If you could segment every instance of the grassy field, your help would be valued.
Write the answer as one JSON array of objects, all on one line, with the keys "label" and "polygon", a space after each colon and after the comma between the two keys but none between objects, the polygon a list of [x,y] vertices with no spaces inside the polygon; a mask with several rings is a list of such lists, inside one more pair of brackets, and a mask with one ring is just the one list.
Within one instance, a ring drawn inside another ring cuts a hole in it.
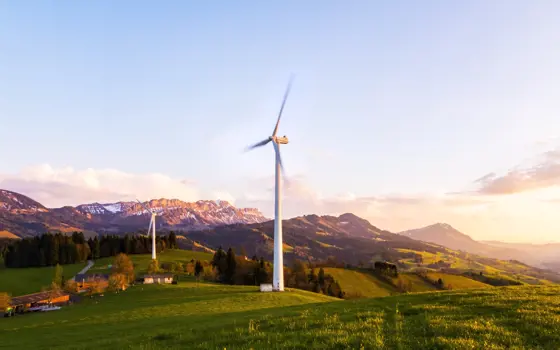
[{"label": "grassy field", "polygon": [[400,273],[398,278],[393,280],[396,284],[398,279],[401,279],[408,285],[409,282],[412,288],[411,292],[420,292],[433,291],[437,290],[437,287],[421,278],[421,277],[415,274],[404,273]]},{"label": "grassy field", "polygon": [[493,287],[489,285],[463,276],[434,272],[428,272],[428,278],[432,280],[436,281],[440,278],[442,279],[446,288],[450,284],[452,287],[452,289],[467,289],[488,288]]},{"label": "grassy field", "polygon": [[[192,259],[197,260],[211,260],[213,255],[210,253],[176,249],[178,250],[167,250],[161,253],[157,254],[158,261],[161,263],[180,263],[184,264],[188,262]],[[138,255],[129,255],[130,258],[135,266],[135,270],[137,274],[142,274],[146,272],[151,260],[151,254],[142,254]],[[110,273],[109,265],[113,263],[114,257],[104,258],[96,260],[94,266],[87,273]]]},{"label": "grassy field", "polygon": [[[0,292],[7,292],[14,296],[40,292],[42,287],[48,286],[51,282],[54,276],[55,267],[44,267],[40,268],[0,268]],[[87,265],[84,263],[77,264],[63,265],[63,274],[66,279],[72,278],[77,273]]]},{"label": "grassy field", "polygon": [[391,295],[397,293],[396,288],[388,283],[384,281],[379,280],[370,274],[357,271],[338,268],[324,268],[325,273],[332,275],[346,293],[352,297],[378,297]]},{"label": "grassy field", "polygon": [[[364,297],[364,298],[394,295],[399,293],[395,285],[398,285],[398,279],[403,280],[406,285],[412,288],[410,292],[422,292],[438,290],[436,286],[424,280],[415,274],[405,273],[401,273],[398,278],[392,278],[394,285],[391,284],[369,273],[353,270],[337,268],[324,268],[326,274],[331,274],[350,298]],[[456,276],[462,279],[464,277]]]},{"label": "grassy field", "polygon": [[189,282],[177,285],[155,286],[135,286],[120,294],[109,294],[95,301],[88,299],[57,312],[32,314],[0,319],[0,347],[27,349],[98,349],[102,348],[153,349],[161,348],[184,349],[251,349],[291,348],[416,349],[424,348],[451,349],[555,349],[560,342],[560,286],[527,286],[492,288],[466,291],[446,291],[344,301],[302,291],[290,291],[283,293],[259,293],[256,287],[230,286]]},{"label": "grassy field", "polygon": [[[14,269],[0,268],[0,292],[7,292],[14,296],[40,292],[42,287],[48,286],[51,282],[54,276],[54,267],[44,267],[42,268],[20,268]],[[192,259],[199,260],[212,260],[212,254],[208,253],[183,250],[168,250],[158,255],[158,259],[162,263],[178,262],[185,263]],[[135,265],[135,272],[140,275],[146,272],[152,255],[146,254],[129,256]],[[108,265],[113,263],[114,257],[98,259],[88,273],[109,273]],[[63,265],[64,277],[68,279],[74,276],[87,264],[77,264]]]}]

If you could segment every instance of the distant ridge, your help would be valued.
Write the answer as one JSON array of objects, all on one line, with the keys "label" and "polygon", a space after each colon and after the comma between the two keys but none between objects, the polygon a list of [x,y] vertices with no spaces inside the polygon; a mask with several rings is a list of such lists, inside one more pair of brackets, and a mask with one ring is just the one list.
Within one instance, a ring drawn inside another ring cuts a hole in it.
[{"label": "distant ridge", "polygon": [[[0,232],[5,231],[20,237],[37,235],[50,231],[70,232],[76,230],[115,232],[141,230],[147,228],[149,214],[138,202],[128,201],[110,203],[94,203],[82,204],[75,207],[69,206],[58,208],[47,208],[43,205],[24,195],[6,190],[0,190]],[[241,223],[246,224],[257,223],[269,220],[256,208],[237,208],[226,201],[201,200],[194,202],[186,202],[176,199],[169,199],[162,198],[149,200],[143,204],[163,214],[157,225],[159,229],[164,228],[186,230],[192,230],[224,225]]]}]

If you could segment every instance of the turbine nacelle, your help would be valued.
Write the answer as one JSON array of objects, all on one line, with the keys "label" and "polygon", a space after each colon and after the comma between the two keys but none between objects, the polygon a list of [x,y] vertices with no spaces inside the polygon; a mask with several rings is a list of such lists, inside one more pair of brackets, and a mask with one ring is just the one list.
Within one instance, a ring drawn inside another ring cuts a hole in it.
[{"label": "turbine nacelle", "polygon": [[285,135],[281,137],[276,136],[272,137],[271,137],[273,141],[277,143],[278,144],[288,144],[288,139]]}]

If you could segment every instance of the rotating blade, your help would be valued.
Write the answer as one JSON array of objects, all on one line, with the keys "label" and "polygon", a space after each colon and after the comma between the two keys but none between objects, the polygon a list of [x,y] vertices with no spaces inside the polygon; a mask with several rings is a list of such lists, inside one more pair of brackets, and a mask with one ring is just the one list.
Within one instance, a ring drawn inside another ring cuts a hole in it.
[{"label": "rotating blade", "polygon": [[274,147],[276,152],[277,159],[279,163],[281,170],[282,177],[283,176],[285,176],[285,171],[282,160],[279,148],[279,145],[275,142],[273,142]]},{"label": "rotating blade", "polygon": [[148,211],[148,213],[152,213],[154,212],[150,209],[144,204],[138,200],[137,201],[144,209]]},{"label": "rotating blade", "polygon": [[151,234],[152,225],[154,224],[154,217],[152,216],[150,220],[150,222],[147,234],[149,237]]},{"label": "rotating blade", "polygon": [[256,148],[261,147],[269,143],[269,142],[273,140],[270,138],[268,138],[251,146],[246,147],[245,152],[252,150]]},{"label": "rotating blade", "polygon": [[285,105],[287,99],[290,92],[291,87],[293,79],[293,76],[291,76],[285,93],[284,96],[278,116],[277,122],[274,129],[272,136],[276,136],[278,130],[279,124]]}]

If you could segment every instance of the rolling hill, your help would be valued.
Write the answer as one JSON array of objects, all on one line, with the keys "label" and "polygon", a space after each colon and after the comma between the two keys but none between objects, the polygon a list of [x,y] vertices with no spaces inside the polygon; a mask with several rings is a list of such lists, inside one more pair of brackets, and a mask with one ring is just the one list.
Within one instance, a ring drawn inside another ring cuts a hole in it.
[{"label": "rolling hill", "polygon": [[418,240],[433,243],[453,249],[489,257],[507,260],[518,260],[529,264],[546,268],[556,268],[555,263],[560,263],[560,243],[540,244],[509,243],[494,241],[476,241],[469,236],[444,223],[439,223],[425,227],[404,231],[398,234]]},{"label": "rolling hill", "polygon": [[282,293],[259,293],[257,287],[231,286],[204,283],[182,282],[177,285],[152,286],[135,286],[120,294],[106,293],[104,297],[93,299],[85,298],[81,302],[56,312],[38,313],[12,318],[0,318],[0,343],[7,348],[29,349],[172,348],[212,349],[249,348],[299,348],[318,349],[337,348],[374,349],[378,348],[397,349],[439,348],[466,349],[502,349],[509,348],[544,349],[560,342],[560,336],[557,330],[557,296],[560,292],[559,286],[539,286],[505,287],[466,291],[444,291],[345,301],[335,299],[315,293],[293,290]]},{"label": "rolling hill", "polygon": [[[491,247],[482,254],[469,254],[417,239],[428,240],[426,233],[436,232],[438,237],[447,237],[444,243],[462,250],[469,244],[473,247],[484,246],[446,225],[439,225],[398,235],[379,228],[350,212],[338,216],[322,215],[306,215],[283,221],[285,262],[289,264],[294,260],[314,261],[332,259],[344,264],[370,266],[374,261],[383,260],[398,263],[401,271],[413,270],[418,267],[426,267],[432,270],[460,274],[466,272],[479,272],[500,274],[532,283],[542,283],[546,280],[560,282],[560,274],[528,266],[495,259],[505,248]],[[152,209],[164,214],[158,224],[158,232],[172,229],[178,231],[180,248],[212,253],[220,247],[232,247],[250,257],[254,255],[271,261],[273,250],[273,221],[267,221],[256,209],[238,209],[223,201],[201,201],[190,203],[174,200],[160,199],[143,203]],[[108,204],[92,204],[52,209],[47,208],[29,198],[1,189],[0,196],[0,230],[26,235],[51,230],[69,232],[82,230],[86,233],[94,231],[106,233],[144,232],[149,215],[143,205],[133,202],[123,202]],[[424,262],[423,257],[438,257]],[[453,271],[440,271],[442,269],[453,269]]]}]

